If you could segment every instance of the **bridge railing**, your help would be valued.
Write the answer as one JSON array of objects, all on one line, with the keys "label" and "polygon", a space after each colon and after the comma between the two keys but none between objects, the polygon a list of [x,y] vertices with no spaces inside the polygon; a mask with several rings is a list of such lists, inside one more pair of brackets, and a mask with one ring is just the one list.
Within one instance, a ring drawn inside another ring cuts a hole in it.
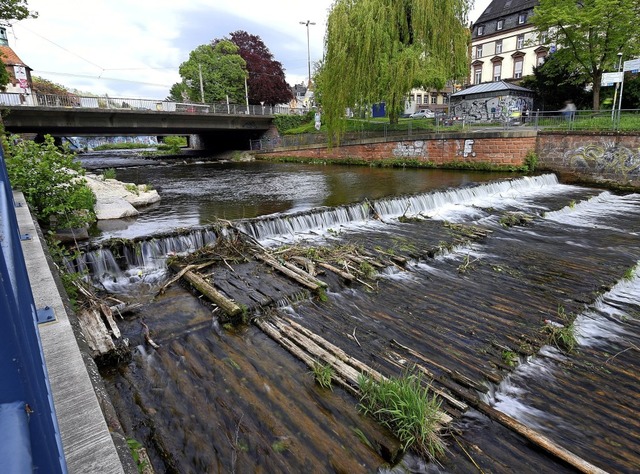
[{"label": "bridge railing", "polygon": [[203,103],[180,102],[163,100],[132,98],[121,98],[105,96],[84,96],[72,94],[66,95],[40,94],[0,93],[0,106],[7,106],[12,107],[23,106],[27,107],[32,106],[58,108],[103,109],[122,111],[139,111],[170,112],[196,114],[259,115],[292,114],[305,114],[308,109],[285,106],[252,105],[228,103],[224,102],[207,104]]},{"label": "bridge railing", "polygon": [[3,153],[0,146],[0,346],[2,350],[0,361],[0,423],[4,428],[0,434],[0,442],[4,446],[2,462],[2,472],[31,472],[32,466],[40,472],[63,473],[67,472],[55,410],[37,325],[38,313],[36,309],[22,250],[21,241],[30,237],[26,234],[21,236],[18,226],[13,196],[6,169]]}]

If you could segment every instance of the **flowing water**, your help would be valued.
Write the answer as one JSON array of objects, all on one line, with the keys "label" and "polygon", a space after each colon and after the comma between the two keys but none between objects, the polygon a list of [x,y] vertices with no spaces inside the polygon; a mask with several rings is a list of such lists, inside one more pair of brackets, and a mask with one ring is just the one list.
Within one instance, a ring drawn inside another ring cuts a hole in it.
[{"label": "flowing water", "polygon": [[[221,327],[215,311],[178,284],[159,297],[152,297],[166,277],[166,256],[191,251],[227,236],[209,225],[216,216],[234,220],[235,225],[267,246],[295,242],[350,242],[410,257],[408,267],[380,272],[375,288],[332,286],[325,302],[316,301],[301,293],[302,300],[285,302],[277,310],[390,376],[400,374],[411,360],[399,347],[410,347],[424,358],[417,361],[440,377],[444,366],[473,381],[486,401],[603,468],[628,473],[638,462],[637,396],[638,298],[638,277],[624,272],[640,260],[640,196],[618,196],[597,190],[559,184],[553,175],[512,179],[486,174],[259,163],[205,164],[118,169],[119,180],[150,183],[159,189],[164,202],[138,218],[104,230],[99,240],[112,236],[136,238],[130,242],[87,251],[77,265],[90,271],[93,282],[121,298],[144,303],[140,313],[118,323],[134,349],[131,362],[102,372],[127,436],[138,438],[148,449],[157,472],[466,472],[481,468],[488,472],[564,472],[568,469],[472,410],[459,415],[452,428],[460,431],[448,440],[448,455],[438,466],[407,455],[399,466],[391,436],[356,409],[357,400],[340,389],[320,390],[307,368],[253,326]],[[568,355],[548,346],[536,351],[545,318],[556,319],[559,306],[576,317],[579,351]],[[490,237],[473,242],[453,238],[449,223],[472,224],[490,231]],[[516,211],[532,216],[527,227],[505,227],[501,216]],[[520,353],[521,364],[515,370],[503,362],[504,347]],[[160,350],[145,346],[140,321],[147,323]],[[400,224],[399,216],[411,216],[417,220]]]}]

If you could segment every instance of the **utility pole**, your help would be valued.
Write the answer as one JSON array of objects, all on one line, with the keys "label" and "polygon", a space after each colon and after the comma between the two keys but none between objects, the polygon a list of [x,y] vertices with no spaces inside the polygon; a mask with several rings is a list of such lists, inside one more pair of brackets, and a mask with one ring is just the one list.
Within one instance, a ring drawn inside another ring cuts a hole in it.
[{"label": "utility pole", "polygon": [[203,81],[201,64],[199,62],[198,64],[199,73],[200,91],[201,97],[201,101],[204,105],[205,101],[204,98],[204,94]]},{"label": "utility pole", "polygon": [[[619,82],[616,82],[612,108],[612,121],[614,120],[614,116],[617,105],[617,99],[619,84]],[[622,57],[623,53],[622,52],[618,52],[617,54],[618,58],[618,72],[622,71],[621,70],[622,64]]]},{"label": "utility pole", "polygon": [[307,22],[300,22],[300,24],[305,25],[307,30],[307,35],[308,57],[308,81],[307,88],[309,88],[311,84],[311,71],[310,50],[309,29],[310,24],[311,25],[315,25],[317,23],[312,22],[309,20],[305,21]]}]

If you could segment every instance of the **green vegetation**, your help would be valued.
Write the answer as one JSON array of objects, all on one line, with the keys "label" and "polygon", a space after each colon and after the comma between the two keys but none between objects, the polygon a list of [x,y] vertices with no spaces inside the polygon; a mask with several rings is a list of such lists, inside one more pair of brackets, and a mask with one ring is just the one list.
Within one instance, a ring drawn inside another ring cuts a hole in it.
[{"label": "green vegetation", "polygon": [[332,141],[338,138],[345,131],[345,109],[360,106],[367,109],[374,104],[384,102],[389,115],[389,122],[395,123],[402,112],[407,91],[414,87],[443,89],[447,81],[467,76],[467,41],[469,34],[466,24],[468,2],[461,0],[450,0],[446,2],[434,0],[414,0],[410,2],[389,2],[385,0],[338,0],[333,3],[327,22],[325,57],[316,76],[316,96],[323,108],[323,120],[327,124]]},{"label": "green vegetation", "polygon": [[526,155],[525,158],[524,163],[526,167],[529,172],[534,172],[537,167],[538,163],[538,157],[535,151],[533,150],[529,150]]},{"label": "green vegetation", "polygon": [[140,455],[140,451],[144,449],[143,445],[136,440],[132,438],[127,438],[127,444],[130,450],[135,463],[137,467],[139,473],[142,473],[147,466],[146,460],[141,459]]},{"label": "green vegetation", "polygon": [[115,168],[107,168],[102,174],[103,179],[116,179],[116,172]]},{"label": "green vegetation", "polygon": [[444,444],[438,433],[440,417],[440,403],[435,396],[430,395],[427,388],[423,387],[421,376],[408,373],[401,377],[386,379],[378,382],[369,377],[361,375],[358,381],[361,394],[359,408],[366,414],[372,415],[393,432],[402,444],[404,450],[413,448],[422,455],[435,458],[444,453]]},{"label": "green vegetation", "polygon": [[410,159],[394,158],[374,160],[366,160],[359,158],[347,158],[325,159],[308,158],[303,157],[276,156],[270,159],[280,162],[286,162],[303,163],[324,165],[328,164],[351,165],[355,165],[385,168],[412,168],[435,169],[453,169],[483,171],[501,171],[518,172],[527,171],[525,167],[520,167],[508,165],[502,165],[485,162],[467,162],[463,161],[439,164],[433,162],[416,159]]},{"label": "green vegetation", "polygon": [[182,136],[167,136],[163,138],[162,143],[158,145],[157,149],[159,150],[166,151],[170,154],[179,154],[182,147],[187,147],[187,141],[186,137]]},{"label": "green vegetation", "polygon": [[555,32],[547,35],[545,46],[558,45],[553,55],[554,59],[568,70],[576,71],[578,79],[581,75],[583,81],[592,85],[592,110],[598,110],[600,106],[601,77],[603,71],[617,71],[618,58],[616,53],[621,52],[623,59],[636,57],[640,52],[640,32],[637,27],[640,22],[640,11],[637,0],[618,0],[614,3],[604,0],[569,2],[559,2],[555,0],[540,0],[531,19],[532,24],[541,32]]},{"label": "green vegetation", "polygon": [[297,115],[279,114],[275,116],[273,122],[281,135],[286,133],[288,134],[295,133],[291,131],[300,128],[304,128],[305,132],[294,132],[297,133],[309,133],[315,131],[314,124],[314,117],[315,113],[312,110],[303,115]]},{"label": "green vegetation", "polygon": [[332,389],[332,383],[334,372],[333,368],[328,364],[321,364],[317,362],[313,365],[312,371],[316,382],[322,389]]},{"label": "green vegetation", "polygon": [[559,323],[548,320],[545,321],[544,331],[548,337],[549,343],[561,350],[571,354],[577,345],[577,340],[575,334],[575,327],[571,317],[565,313],[564,307],[558,306],[557,317],[563,322]]},{"label": "green vegetation", "polygon": [[633,280],[638,270],[638,265],[634,265],[626,270],[623,276],[623,280],[629,281]]},{"label": "green vegetation", "polygon": [[273,451],[277,453],[281,453],[286,451],[290,448],[289,443],[287,439],[280,439],[272,443],[272,447]]},{"label": "green vegetation", "polygon": [[149,148],[153,146],[151,145],[139,143],[127,142],[122,142],[120,143],[107,143],[99,145],[94,148],[95,151],[111,150],[130,149],[140,149]]},{"label": "green vegetation", "polygon": [[94,209],[95,197],[83,178],[84,171],[80,164],[74,161],[74,155],[66,148],[60,149],[54,143],[53,137],[46,135],[44,143],[38,144],[30,140],[22,140],[16,136],[12,136],[4,142],[8,174],[13,187],[22,191],[36,217],[44,226],[53,230],[85,227],[95,221]]},{"label": "green vegetation", "polygon": [[518,354],[512,351],[504,350],[503,349],[502,355],[502,359],[508,366],[512,367],[516,366],[519,360]]}]

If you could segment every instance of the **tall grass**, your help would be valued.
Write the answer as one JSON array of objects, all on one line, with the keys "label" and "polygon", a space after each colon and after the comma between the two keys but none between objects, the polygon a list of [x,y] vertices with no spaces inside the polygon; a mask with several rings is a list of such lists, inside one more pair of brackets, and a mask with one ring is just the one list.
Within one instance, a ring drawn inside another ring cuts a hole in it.
[{"label": "tall grass", "polygon": [[401,443],[404,450],[412,448],[422,455],[434,459],[444,453],[444,444],[438,432],[439,422],[441,417],[440,402],[435,396],[430,395],[427,388],[422,386],[422,378],[418,375],[408,373],[398,378],[391,378],[378,382],[367,376],[360,375],[358,382],[361,393],[359,407],[364,414],[373,416],[381,423],[392,431]]}]

